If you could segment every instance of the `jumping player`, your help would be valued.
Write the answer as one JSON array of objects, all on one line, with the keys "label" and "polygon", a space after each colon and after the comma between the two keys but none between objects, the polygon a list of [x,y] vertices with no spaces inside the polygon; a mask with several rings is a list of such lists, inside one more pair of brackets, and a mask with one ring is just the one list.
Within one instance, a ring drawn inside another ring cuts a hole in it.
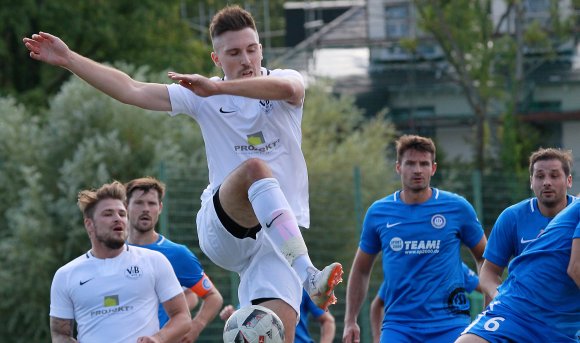
[{"label": "jumping player", "polygon": [[241,305],[258,304],[272,309],[283,321],[289,342],[293,337],[303,287],[318,306],[324,309],[336,301],[333,289],[342,279],[342,265],[333,263],[320,271],[313,266],[299,227],[309,227],[308,183],[305,159],[301,150],[301,124],[305,91],[303,77],[294,70],[271,70],[261,67],[262,51],[254,21],[251,14],[237,6],[229,6],[216,13],[210,25],[210,33],[214,50],[211,55],[214,64],[223,70],[224,76],[210,79],[197,74],[186,75],[170,72],[169,77],[179,83],[170,85],[139,82],[120,71],[95,62],[72,51],[58,37],[42,32],[23,39],[25,45],[30,51],[31,58],[66,68],[102,92],[122,102],[150,110],[167,111],[173,116],[183,112],[196,120],[200,127],[204,138],[209,171],[209,184],[201,196],[202,206],[197,215],[197,229],[201,250],[215,263],[223,268],[240,274],[239,298]]}]

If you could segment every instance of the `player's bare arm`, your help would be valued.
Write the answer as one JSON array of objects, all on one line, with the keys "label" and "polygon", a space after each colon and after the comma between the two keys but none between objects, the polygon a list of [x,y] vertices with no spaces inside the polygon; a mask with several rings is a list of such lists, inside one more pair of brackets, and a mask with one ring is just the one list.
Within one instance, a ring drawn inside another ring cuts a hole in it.
[{"label": "player's bare arm", "polygon": [[572,243],[572,247],[570,261],[567,270],[568,275],[572,278],[578,287],[580,288],[580,238],[575,238]]},{"label": "player's bare arm", "polygon": [[499,266],[487,260],[485,260],[479,274],[479,284],[481,287],[482,293],[492,299],[497,295],[497,288],[502,282],[502,278],[504,267]]},{"label": "player's bare arm", "polygon": [[180,340],[189,331],[190,327],[191,316],[185,297],[183,293],[179,293],[178,295],[166,301],[162,304],[169,318],[169,320],[165,326],[152,337],[159,339],[162,342],[174,342]]},{"label": "player's bare arm", "polygon": [[347,297],[345,319],[344,317],[345,324],[343,336],[343,343],[360,342],[360,328],[357,323],[357,319],[361,309],[363,302],[367,295],[371,271],[376,255],[370,255],[358,249],[353,262],[347,285]]},{"label": "player's bare arm", "polygon": [[320,343],[332,343],[334,339],[335,335],[336,329],[335,319],[333,315],[328,312],[326,312],[316,319],[320,324],[321,330],[320,339]]},{"label": "player's bare arm", "polygon": [[200,96],[204,97],[222,94],[234,95],[257,99],[274,100],[283,100],[295,106],[301,105],[305,92],[304,85],[298,78],[290,77],[285,77],[263,76],[215,82],[203,76],[195,74],[181,74],[173,72],[169,72],[168,77]]},{"label": "player's bare arm", "polygon": [[63,319],[54,317],[50,317],[50,327],[52,342],[54,343],[77,342],[77,340],[72,337],[73,333],[73,327],[74,323],[72,319]]},{"label": "player's bare arm", "polygon": [[150,110],[165,111],[171,111],[171,106],[167,89],[165,85],[152,83],[146,83],[134,80],[124,72],[96,62],[73,51],[59,38],[48,33],[42,32],[23,39],[24,44],[30,52],[30,58],[67,69],[72,72],[95,88],[121,102]]},{"label": "player's bare arm", "polygon": [[216,317],[223,303],[223,298],[219,292],[214,286],[212,289],[202,297],[203,301],[198,311],[192,320],[190,329],[188,333],[181,341],[181,343],[191,342],[195,342],[204,328]]}]

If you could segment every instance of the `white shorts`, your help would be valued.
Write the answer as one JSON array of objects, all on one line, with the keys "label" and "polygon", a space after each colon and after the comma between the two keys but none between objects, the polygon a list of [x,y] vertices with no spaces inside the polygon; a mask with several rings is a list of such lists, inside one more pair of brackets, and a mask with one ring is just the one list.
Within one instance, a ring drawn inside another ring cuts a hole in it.
[{"label": "white shorts", "polygon": [[276,298],[281,299],[293,307],[299,316],[302,296],[302,285],[296,273],[279,251],[275,247],[267,235],[261,229],[257,234],[255,240],[249,237],[242,239],[237,238],[227,231],[217,216],[213,202],[209,200],[203,204],[197,215],[196,222],[200,248],[212,262],[224,269],[238,273],[240,277],[240,283],[238,291],[238,296],[241,307],[249,306],[252,300],[263,298]]}]

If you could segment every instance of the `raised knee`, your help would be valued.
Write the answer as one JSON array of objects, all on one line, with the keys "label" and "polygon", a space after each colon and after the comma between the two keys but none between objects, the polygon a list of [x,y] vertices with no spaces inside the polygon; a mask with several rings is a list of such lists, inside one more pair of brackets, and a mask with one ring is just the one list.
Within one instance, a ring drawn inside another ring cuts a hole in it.
[{"label": "raised knee", "polygon": [[272,177],[273,175],[271,169],[266,162],[258,158],[251,158],[243,162],[242,166],[247,176],[254,180]]}]

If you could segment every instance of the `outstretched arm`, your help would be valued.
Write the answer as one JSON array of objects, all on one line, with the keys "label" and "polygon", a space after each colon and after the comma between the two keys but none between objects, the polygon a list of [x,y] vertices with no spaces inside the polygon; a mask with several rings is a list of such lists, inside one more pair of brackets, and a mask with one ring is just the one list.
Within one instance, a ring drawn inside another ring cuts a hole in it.
[{"label": "outstretched arm", "polygon": [[40,32],[22,40],[30,53],[30,58],[67,69],[75,74],[100,91],[124,103],[137,106],[145,109],[163,111],[171,111],[171,106],[166,85],[140,82],[133,79],[123,72],[96,62],[73,51],[58,37],[44,32]]},{"label": "outstretched arm", "polygon": [[178,82],[183,86],[189,89],[196,94],[203,97],[222,94],[234,95],[257,99],[272,100],[283,100],[295,106],[301,105],[305,92],[304,84],[299,78],[290,76],[286,77],[265,76],[228,80],[221,82],[214,82],[203,76],[195,74],[182,74],[171,72],[167,73],[171,79]]}]

